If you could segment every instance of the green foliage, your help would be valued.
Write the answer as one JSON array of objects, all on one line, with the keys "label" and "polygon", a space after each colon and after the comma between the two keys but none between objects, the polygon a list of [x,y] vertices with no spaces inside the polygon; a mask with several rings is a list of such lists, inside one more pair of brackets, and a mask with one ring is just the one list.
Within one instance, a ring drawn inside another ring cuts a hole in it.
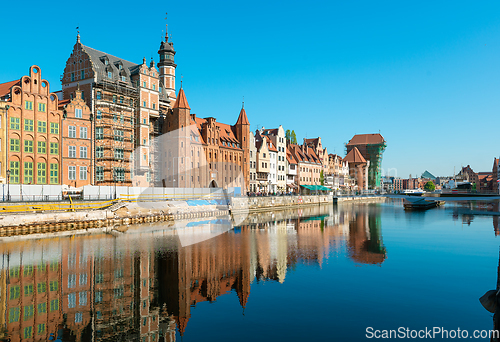
[{"label": "green foliage", "polygon": [[295,130],[292,130],[291,135],[291,143],[293,144],[297,144],[297,140],[296,135],[294,131]]},{"label": "green foliage", "polygon": [[433,191],[435,190],[435,186],[433,182],[431,181],[429,181],[425,184],[424,189],[426,191]]},{"label": "green foliage", "polygon": [[322,169],[320,172],[320,184],[323,185],[324,185],[324,173]]},{"label": "green foliage", "polygon": [[288,128],[285,133],[285,137],[288,144],[289,143],[291,142],[291,132]]}]

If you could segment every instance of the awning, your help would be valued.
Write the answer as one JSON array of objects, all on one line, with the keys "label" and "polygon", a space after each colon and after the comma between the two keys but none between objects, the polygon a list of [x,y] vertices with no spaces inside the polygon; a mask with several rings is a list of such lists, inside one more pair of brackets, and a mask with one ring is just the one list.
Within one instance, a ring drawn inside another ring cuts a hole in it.
[{"label": "awning", "polygon": [[318,190],[323,191],[331,191],[331,189],[321,185],[300,185],[303,187],[310,190],[314,191]]},{"label": "awning", "polygon": [[297,188],[297,185],[293,183],[289,183],[291,184],[287,184],[287,187],[293,188]]}]

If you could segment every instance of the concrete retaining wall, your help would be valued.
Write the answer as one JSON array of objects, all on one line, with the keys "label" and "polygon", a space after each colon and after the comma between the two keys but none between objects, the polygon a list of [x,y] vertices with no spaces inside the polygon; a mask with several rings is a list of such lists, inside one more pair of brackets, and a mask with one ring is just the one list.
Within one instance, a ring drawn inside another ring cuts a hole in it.
[{"label": "concrete retaining wall", "polygon": [[236,197],[231,199],[231,208],[232,212],[247,211],[253,211],[275,209],[279,209],[312,205],[317,205],[331,203],[334,201],[333,197],[328,195],[319,195],[317,196],[282,196],[260,197]]}]

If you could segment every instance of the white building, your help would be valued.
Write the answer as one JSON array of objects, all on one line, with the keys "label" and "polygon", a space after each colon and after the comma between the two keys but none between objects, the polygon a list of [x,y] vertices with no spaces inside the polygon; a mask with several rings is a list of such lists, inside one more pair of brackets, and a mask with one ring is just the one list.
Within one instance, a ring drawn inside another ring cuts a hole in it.
[{"label": "white building", "polygon": [[261,133],[269,138],[270,141],[272,141],[277,150],[276,171],[276,186],[277,184],[276,192],[286,192],[287,179],[286,154],[287,156],[286,147],[285,131],[281,125],[277,128],[273,129],[262,129]]}]

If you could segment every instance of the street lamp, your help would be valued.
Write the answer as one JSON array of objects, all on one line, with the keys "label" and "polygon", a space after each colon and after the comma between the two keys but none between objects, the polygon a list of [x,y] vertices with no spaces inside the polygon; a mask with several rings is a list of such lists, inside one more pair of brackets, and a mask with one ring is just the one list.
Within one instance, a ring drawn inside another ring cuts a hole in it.
[{"label": "street lamp", "polygon": [[7,201],[10,201],[10,173],[11,173],[10,169],[8,169],[6,170],[7,180],[8,188],[7,197]]}]

